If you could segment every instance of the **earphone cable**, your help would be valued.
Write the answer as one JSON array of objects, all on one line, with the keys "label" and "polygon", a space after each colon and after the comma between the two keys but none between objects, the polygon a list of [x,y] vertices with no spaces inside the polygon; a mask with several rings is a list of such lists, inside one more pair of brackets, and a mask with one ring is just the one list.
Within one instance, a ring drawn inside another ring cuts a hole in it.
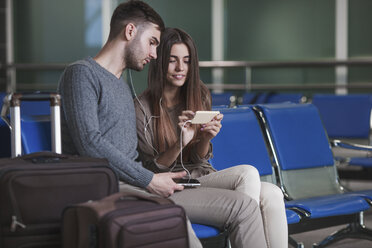
[{"label": "earphone cable", "polygon": [[[146,141],[155,152],[156,154],[160,154],[159,153],[155,147],[151,144],[147,136],[148,130],[147,132],[147,127],[150,123],[152,118],[159,118],[159,116],[150,116],[150,118],[148,118],[146,113],[145,108],[142,103],[139,99],[135,91],[135,89],[132,80],[131,70],[129,68],[128,71],[129,79],[132,91],[132,93],[135,97],[135,98],[138,102],[144,114],[143,125],[144,123],[144,134]],[[146,119],[149,119],[147,123],[146,120]]]},{"label": "earphone cable", "polygon": [[182,142],[182,132],[186,125],[186,124],[191,122],[191,120],[189,120],[185,122],[182,126],[180,134],[180,161],[182,168],[186,171],[188,175],[188,179],[191,179],[191,175],[188,169],[187,170],[183,163],[183,155],[182,157],[183,152],[181,151],[183,151]]}]

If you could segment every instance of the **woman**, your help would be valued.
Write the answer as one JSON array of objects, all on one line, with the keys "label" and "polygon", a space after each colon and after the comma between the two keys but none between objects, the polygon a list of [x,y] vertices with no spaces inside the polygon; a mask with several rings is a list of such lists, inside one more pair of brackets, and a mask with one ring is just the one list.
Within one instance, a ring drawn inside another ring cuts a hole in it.
[{"label": "woman", "polygon": [[150,63],[148,78],[148,87],[140,97],[135,100],[137,120],[137,129],[139,141],[138,149],[140,158],[145,167],[155,172],[176,171],[186,170],[192,178],[197,178],[200,182],[202,187],[210,187],[234,190],[246,194],[252,198],[259,204],[264,225],[266,242],[269,247],[281,248],[288,247],[288,234],[283,195],[278,187],[269,183],[261,182],[257,169],[249,165],[239,165],[217,172],[207,161],[212,155],[211,139],[217,135],[221,127],[222,114],[218,115],[208,123],[203,125],[192,125],[189,121],[194,115],[196,110],[211,110],[211,99],[209,91],[200,80],[197,53],[195,45],[190,36],[182,30],[173,28],[167,28],[162,35],[160,44],[157,50],[158,59]]}]

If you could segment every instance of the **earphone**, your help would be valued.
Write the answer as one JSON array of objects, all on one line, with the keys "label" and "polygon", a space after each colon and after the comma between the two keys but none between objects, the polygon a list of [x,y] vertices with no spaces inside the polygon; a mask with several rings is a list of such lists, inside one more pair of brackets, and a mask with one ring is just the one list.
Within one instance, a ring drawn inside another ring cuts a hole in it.
[{"label": "earphone", "polygon": [[190,178],[191,180],[191,175],[189,171],[190,170],[187,170],[183,164],[182,151],[183,150],[182,145],[182,133],[183,127],[184,129],[187,123],[191,123],[191,120],[189,120],[185,122],[182,127],[180,134],[180,160],[182,168],[187,172],[189,180]]},{"label": "earphone", "polygon": [[[148,134],[147,127],[150,123],[152,118],[158,118],[161,116],[150,116],[150,118],[148,118],[146,113],[145,108],[142,103],[139,99],[135,91],[135,89],[132,80],[131,70],[129,69],[128,68],[129,74],[129,79],[133,94],[138,102],[140,106],[144,113],[144,121],[143,119],[144,127],[144,134],[146,141],[155,152],[158,156],[159,153],[155,147],[153,147],[153,146],[150,142],[147,135]],[[146,122],[147,118],[149,120]]]},{"label": "earphone", "polygon": [[[128,72],[129,78],[129,79],[133,94],[140,105],[140,106],[144,113],[144,121],[143,119],[144,127],[144,133],[146,141],[156,153],[156,154],[160,154],[159,153],[156,148],[153,147],[153,146],[148,139],[147,135],[148,131],[147,128],[150,124],[152,118],[160,118],[160,116],[151,116],[148,118],[146,113],[145,108],[142,103],[139,99],[135,91],[135,89],[132,80],[131,71],[132,70],[128,69],[129,73]],[[187,123],[191,122],[191,120],[187,120],[183,125],[180,134],[180,162],[183,169],[187,172],[189,180],[191,177],[191,175],[188,169],[183,165],[182,150],[183,150],[182,145],[182,131],[185,127]],[[170,171],[174,171],[173,170],[177,163],[177,159],[172,167],[170,167]],[[160,98],[159,103],[160,104],[160,108],[162,108],[161,104],[162,98]],[[149,120],[146,122],[147,118]]]}]

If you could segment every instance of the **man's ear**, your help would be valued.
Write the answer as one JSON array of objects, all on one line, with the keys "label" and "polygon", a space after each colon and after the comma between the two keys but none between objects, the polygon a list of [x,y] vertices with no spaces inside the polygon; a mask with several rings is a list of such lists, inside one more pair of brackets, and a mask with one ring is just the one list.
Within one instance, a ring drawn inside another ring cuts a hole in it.
[{"label": "man's ear", "polygon": [[125,28],[124,33],[124,35],[125,39],[129,41],[133,39],[135,36],[137,32],[137,30],[136,26],[132,23],[128,23]]}]

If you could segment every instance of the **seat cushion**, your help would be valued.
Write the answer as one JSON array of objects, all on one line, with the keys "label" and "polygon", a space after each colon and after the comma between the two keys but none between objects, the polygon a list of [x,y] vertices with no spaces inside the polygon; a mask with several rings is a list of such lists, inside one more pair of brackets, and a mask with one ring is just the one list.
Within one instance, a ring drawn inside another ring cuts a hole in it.
[{"label": "seat cushion", "polygon": [[287,223],[290,224],[298,223],[300,221],[300,217],[295,211],[288,209],[286,209]]},{"label": "seat cushion", "polygon": [[357,196],[367,199],[371,200],[372,202],[372,190],[361,190],[359,191],[354,191],[345,193],[345,194]]},{"label": "seat cushion", "polygon": [[319,218],[332,216],[353,214],[369,209],[370,207],[366,200],[362,196],[358,195],[348,194],[342,194],[338,195],[333,195],[303,199],[288,201],[285,203],[287,208],[291,208],[296,207],[306,211],[310,214],[310,218]]},{"label": "seat cushion", "polygon": [[217,236],[219,233],[220,235],[220,231],[218,228],[206,225],[192,223],[192,227],[195,233],[198,238],[205,238]]},{"label": "seat cushion", "polygon": [[371,167],[372,169],[372,158],[368,157],[369,158],[352,158],[349,163],[349,165],[361,166],[366,167]]}]

